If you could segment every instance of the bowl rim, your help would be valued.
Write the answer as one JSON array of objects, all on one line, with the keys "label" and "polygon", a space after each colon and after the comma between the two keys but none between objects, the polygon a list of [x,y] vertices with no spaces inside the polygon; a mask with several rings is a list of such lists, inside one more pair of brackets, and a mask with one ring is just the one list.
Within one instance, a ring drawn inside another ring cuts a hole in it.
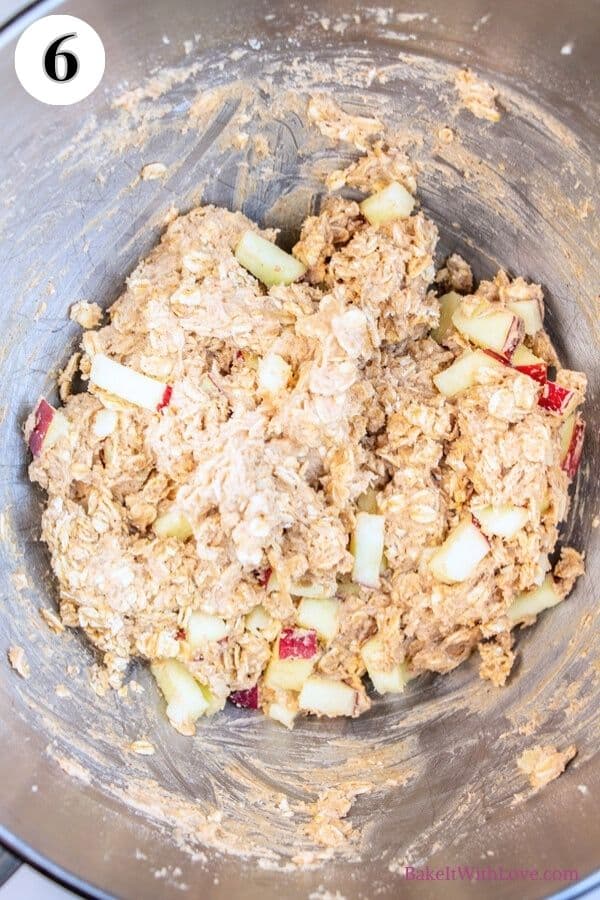
[{"label": "bowl rim", "polygon": [[[18,863],[27,864],[42,875],[77,895],[90,900],[118,900],[117,895],[107,892],[54,861],[49,857],[38,851],[28,842],[9,829],[0,822],[0,850],[4,848],[15,856]],[[0,37],[5,38],[8,32],[20,32],[28,20],[33,20],[44,14],[43,7],[47,9],[47,14],[51,14],[54,7],[58,4],[58,0],[25,0],[16,9],[9,9],[8,16],[5,20],[0,20]],[[562,890],[547,896],[547,900],[579,900],[585,898],[600,897],[600,866],[593,873]],[[17,873],[13,871],[8,880]]]},{"label": "bowl rim", "polygon": [[[92,900],[116,900],[116,896],[108,893],[76,875],[36,850],[26,841],[20,838],[0,823],[0,846],[5,848],[16,856],[19,862],[26,863],[43,875],[67,889],[82,897]],[[12,873],[11,878],[17,873]]]}]

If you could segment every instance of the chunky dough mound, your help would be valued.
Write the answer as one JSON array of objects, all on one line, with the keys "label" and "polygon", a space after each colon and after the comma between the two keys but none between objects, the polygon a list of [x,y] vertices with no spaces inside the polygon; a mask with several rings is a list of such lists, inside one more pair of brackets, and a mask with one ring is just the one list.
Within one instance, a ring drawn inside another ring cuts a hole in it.
[{"label": "chunky dough mound", "polygon": [[[439,320],[439,301],[433,289],[436,228],[422,211],[379,228],[366,223],[356,202],[332,196],[318,216],[307,219],[293,254],[308,267],[302,282],[267,290],[237,262],[233,251],[245,230],[258,228],[240,213],[212,207],[197,208],[171,222],[159,244],[128,279],[126,290],[109,311],[110,324],[83,334],[82,351],[68,368],[88,378],[93,355],[101,353],[174,387],[170,404],[157,413],[133,406],[95,388],[71,396],[62,382],[69,431],[34,459],[29,474],[48,491],[42,531],[58,581],[62,621],[83,630],[103,655],[107,682],[118,687],[133,656],[153,660],[179,657],[222,705],[229,693],[259,686],[259,706],[297,711],[297,692],[269,689],[262,681],[279,628],[295,625],[298,600],[290,594],[290,582],[323,585],[326,595],[340,599],[338,632],[329,642],[320,640],[315,672],[343,681],[356,690],[355,715],[369,707],[360,648],[375,633],[381,640],[383,669],[403,661],[413,673],[452,671],[480,645],[483,675],[502,685],[514,660],[508,608],[517,594],[539,585],[568,507],[568,479],[560,464],[560,419],[538,406],[539,383],[510,367],[489,368],[476,384],[451,400],[439,393],[431,379],[465,349],[466,341],[455,331],[445,348],[427,336]],[[527,509],[527,523],[513,539],[491,537],[491,550],[467,581],[448,585],[435,580],[427,562],[453,526],[479,507],[508,503]],[[385,564],[377,590],[349,583],[354,559],[348,549],[359,501],[367,492],[378,513],[385,516]],[[337,180],[368,191],[387,183],[390,172],[414,191],[414,171],[403,153],[380,142]],[[540,288],[502,273],[479,286],[475,296],[498,305],[541,294]],[[185,639],[190,614],[199,610],[224,618],[228,635],[189,654]],[[257,375],[262,359],[277,353],[289,366],[288,385],[272,395],[258,389]],[[187,517],[194,535],[188,540],[155,535],[153,521],[174,506]],[[464,293],[473,290],[470,268],[453,256],[437,280]],[[578,555],[570,558],[556,584],[564,597],[580,570]],[[249,629],[245,616],[260,604],[274,619],[273,628]],[[116,429],[101,437],[94,428],[105,406],[117,412]],[[583,398],[584,377],[562,370],[557,377]],[[528,343],[553,363],[552,347],[543,332]]]}]

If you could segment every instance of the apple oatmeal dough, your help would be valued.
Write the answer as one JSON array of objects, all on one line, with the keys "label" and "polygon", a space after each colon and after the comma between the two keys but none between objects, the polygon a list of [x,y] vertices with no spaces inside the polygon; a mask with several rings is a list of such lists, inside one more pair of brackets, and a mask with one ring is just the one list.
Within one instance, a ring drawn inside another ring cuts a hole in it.
[{"label": "apple oatmeal dough", "polygon": [[368,205],[334,195],[303,226],[292,256],[275,247],[276,232],[260,229],[240,213],[207,206],[171,220],[159,244],[129,277],[124,293],[108,311],[109,325],[85,332],[74,364],[89,390],[69,395],[59,411],[41,399],[24,428],[33,456],[29,476],[48,492],[41,528],[59,585],[63,625],[82,628],[103,657],[94,679],[102,690],[120,687],[134,656],[150,661],[174,728],[192,735],[198,717],[219,711],[228,699],[239,707],[259,710],[290,728],[298,715],[356,716],[371,706],[363,678],[367,672],[379,694],[398,692],[423,671],[448,673],[479,648],[482,677],[504,685],[514,660],[512,632],[564,598],[583,569],[577,550],[565,548],[553,575],[550,561],[569,503],[568,488],[581,456],[585,376],[558,367],[544,329],[541,287],[501,272],[475,288],[468,263],[453,254],[435,279],[436,226],[414,203],[416,169],[401,148],[380,140],[336,180],[371,195]]}]

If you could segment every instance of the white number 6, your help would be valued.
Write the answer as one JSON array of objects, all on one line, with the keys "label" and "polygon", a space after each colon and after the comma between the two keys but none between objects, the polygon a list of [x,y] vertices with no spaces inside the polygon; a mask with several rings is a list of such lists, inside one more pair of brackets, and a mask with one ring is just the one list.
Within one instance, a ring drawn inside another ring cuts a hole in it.
[{"label": "white number 6", "polygon": [[15,51],[15,70],[22,87],[36,100],[48,105],[71,105],[84,99],[98,86],[104,73],[105,61],[104,47],[100,35],[86,22],[71,15],[50,15],[37,20],[20,35]]}]

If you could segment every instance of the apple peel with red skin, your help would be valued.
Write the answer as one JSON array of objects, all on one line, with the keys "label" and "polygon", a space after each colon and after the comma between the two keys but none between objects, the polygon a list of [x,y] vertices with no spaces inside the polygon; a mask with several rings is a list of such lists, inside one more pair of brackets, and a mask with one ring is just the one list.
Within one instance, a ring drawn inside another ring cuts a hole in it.
[{"label": "apple peel with red skin", "polygon": [[168,406],[171,400],[173,389],[171,385],[166,385],[164,393],[162,399],[157,407],[157,412],[161,411]]},{"label": "apple peel with red skin", "polygon": [[38,404],[35,410],[35,420],[34,427],[29,438],[29,447],[34,457],[38,456],[41,452],[44,440],[55,414],[55,409],[45,399],[41,399]]},{"label": "apple peel with red skin", "polygon": [[580,417],[576,417],[570,425],[569,432],[567,436],[568,443],[566,451],[561,462],[561,467],[566,473],[570,480],[574,478],[578,470],[583,450],[585,434],[585,421]]},{"label": "apple peel with red skin", "polygon": [[511,368],[511,363],[507,358],[501,354],[487,348],[482,351],[492,358],[496,360],[505,366]]},{"label": "apple peel with red skin", "polygon": [[508,367],[511,367],[534,380],[543,385],[547,382],[547,365],[541,361],[534,363],[522,364],[520,365],[516,363],[514,358],[517,354],[519,347],[513,356],[512,362],[505,357],[495,351],[488,349],[483,350],[487,355]]},{"label": "apple peel with red skin", "polygon": [[67,434],[69,426],[66,417],[43,398],[38,401],[34,414],[34,424],[28,439],[28,446],[34,458],[40,455],[44,446],[50,447],[62,436]]},{"label": "apple peel with red skin", "polygon": [[254,574],[256,580],[259,585],[266,588],[270,580],[272,573],[272,567],[266,567],[261,569],[256,570]]},{"label": "apple peel with red skin", "polygon": [[457,308],[452,316],[452,323],[460,333],[471,343],[485,350],[491,350],[509,359],[522,341],[525,333],[523,321],[508,309],[496,308],[490,304],[479,314],[471,315],[465,309],[464,301]]},{"label": "apple peel with red skin", "polygon": [[574,391],[564,387],[557,383],[552,381],[548,381],[543,385],[543,390],[538,401],[540,406],[550,412],[555,412],[561,414],[566,410],[574,395]]},{"label": "apple peel with red skin", "polygon": [[259,709],[259,696],[258,683],[252,687],[253,688],[233,692],[228,696],[229,701],[234,705],[239,708],[254,710]]},{"label": "apple peel with red skin", "polygon": [[534,354],[526,345],[522,344],[515,351],[511,360],[512,366],[519,371],[541,384],[545,384],[547,380],[547,365],[544,360]]},{"label": "apple peel with red skin", "polygon": [[279,642],[279,659],[285,659],[289,658],[310,659],[315,656],[318,650],[317,632],[303,629],[291,628],[284,628],[281,632]]},{"label": "apple peel with red skin", "polygon": [[524,374],[543,385],[547,382],[547,368],[545,364],[541,363],[542,364],[516,366],[513,368]]}]

